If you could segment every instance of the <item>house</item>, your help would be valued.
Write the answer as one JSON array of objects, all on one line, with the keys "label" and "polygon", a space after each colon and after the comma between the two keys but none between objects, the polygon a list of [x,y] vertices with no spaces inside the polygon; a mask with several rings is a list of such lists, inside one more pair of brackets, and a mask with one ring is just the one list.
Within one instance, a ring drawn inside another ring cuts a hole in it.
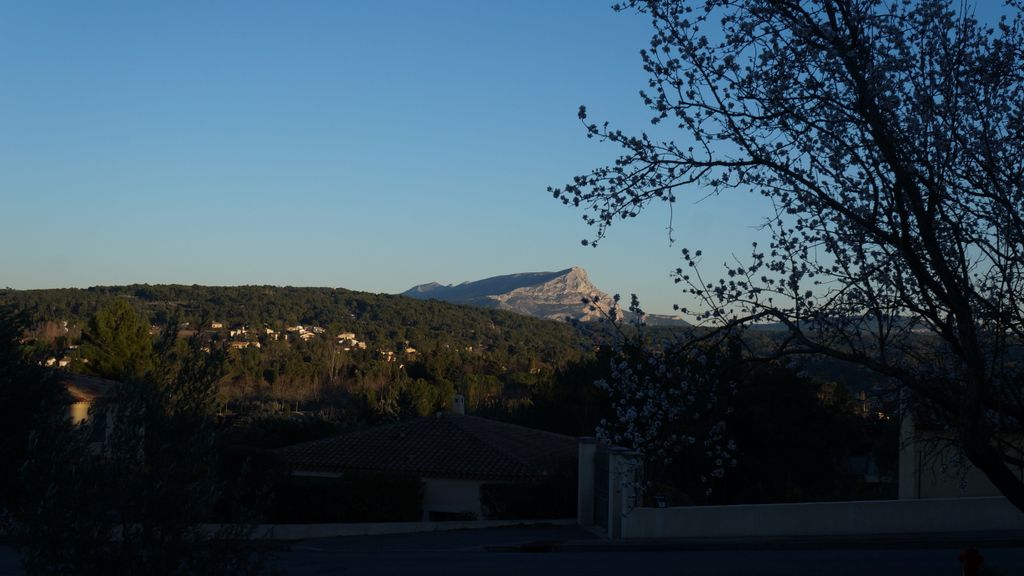
[{"label": "house", "polygon": [[90,408],[102,397],[119,383],[111,380],[78,374],[68,374],[62,381],[70,398],[67,415],[73,424],[79,424],[87,420]]},{"label": "house", "polygon": [[[950,432],[942,431],[941,427],[915,415],[912,410],[906,410],[900,422],[899,469],[899,499],[904,500],[969,497],[994,497],[1002,495],[982,471],[971,464],[955,441],[955,436]],[[1017,453],[1024,449],[1024,438],[1017,434],[1004,436],[999,439],[1006,446],[1012,446]],[[1015,475],[1024,482],[1024,467],[1017,466],[1014,470]]]},{"label": "house", "polygon": [[[385,472],[420,477],[424,486],[421,517],[425,520],[496,518],[502,515],[502,495],[521,487],[546,489],[563,479],[573,493],[578,448],[575,438],[458,413],[439,413],[434,415],[372,428],[279,449],[276,453],[289,466],[293,477],[320,478],[340,478],[348,472]],[[561,503],[574,500],[574,496],[560,499]]]},{"label": "house", "polygon": [[355,349],[361,349],[365,350],[367,346],[365,342],[361,342],[356,338],[356,334],[351,332],[341,332],[336,336],[337,344],[347,351]]},{"label": "house", "polygon": [[261,348],[261,343],[254,341],[231,341],[230,344],[230,349],[235,350],[244,349],[250,347]]}]

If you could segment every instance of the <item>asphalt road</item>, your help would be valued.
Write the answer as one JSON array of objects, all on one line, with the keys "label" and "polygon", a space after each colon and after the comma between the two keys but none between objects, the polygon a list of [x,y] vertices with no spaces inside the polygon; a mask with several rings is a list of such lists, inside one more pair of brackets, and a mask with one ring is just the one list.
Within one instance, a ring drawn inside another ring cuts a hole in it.
[{"label": "asphalt road", "polygon": [[[703,576],[757,575],[762,576],[860,576],[871,575],[928,576],[961,575],[957,546],[947,545],[920,547],[815,547],[785,550],[739,546],[732,548],[647,550],[630,547],[608,548],[590,533],[576,527],[549,526],[505,528],[379,536],[342,537],[295,542],[272,554],[276,564],[288,576],[339,575],[489,576],[514,575],[538,576],[611,575],[621,576],[644,575]],[[981,550],[994,574],[1009,576],[1024,575],[1024,546],[985,547],[982,543]],[[0,576],[22,574],[15,550],[0,544]],[[543,544],[574,542],[570,547]],[[523,552],[523,543],[541,544],[527,547]]]},{"label": "asphalt road", "polygon": [[[291,550],[278,554],[279,565],[291,576],[320,575],[405,574],[421,576],[497,575],[560,576],[605,574],[626,575],[720,576],[739,575],[787,576],[802,575],[844,576],[884,575],[915,576],[957,576],[961,574],[957,547],[900,548],[826,548],[781,550],[765,549],[669,550],[656,551],[624,548],[612,550],[598,546],[558,551],[558,547],[536,546],[537,552],[510,551],[527,542],[554,542],[592,539],[593,535],[574,527],[534,527],[370,537],[321,539],[294,543]],[[987,565],[1003,576],[1024,574],[1024,547],[982,548]]]}]

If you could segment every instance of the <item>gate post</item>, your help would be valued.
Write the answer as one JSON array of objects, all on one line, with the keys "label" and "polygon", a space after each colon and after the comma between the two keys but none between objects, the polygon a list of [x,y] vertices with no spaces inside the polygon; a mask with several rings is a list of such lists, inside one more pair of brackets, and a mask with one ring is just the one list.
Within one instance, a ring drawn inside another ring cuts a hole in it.
[{"label": "gate post", "polygon": [[582,526],[590,526],[594,524],[595,465],[594,460],[597,449],[597,444],[595,439],[591,437],[581,437],[579,441],[578,464],[577,511],[577,523]]},{"label": "gate post", "polygon": [[622,538],[622,519],[641,503],[643,482],[643,458],[641,453],[633,451],[620,447],[614,447],[609,450],[609,463],[608,467],[609,481],[608,520],[607,533],[610,539]]}]

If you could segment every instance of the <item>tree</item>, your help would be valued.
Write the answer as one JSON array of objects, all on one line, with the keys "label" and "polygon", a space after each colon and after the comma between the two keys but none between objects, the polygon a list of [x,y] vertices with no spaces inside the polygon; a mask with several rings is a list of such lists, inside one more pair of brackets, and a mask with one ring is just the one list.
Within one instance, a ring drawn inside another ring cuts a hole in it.
[{"label": "tree", "polygon": [[836,499],[850,494],[844,488],[841,465],[857,448],[865,449],[867,421],[856,414],[846,390],[836,383],[825,384],[803,376],[779,362],[765,362],[748,354],[749,339],[734,335],[728,338],[678,339],[674,333],[657,335],[642,323],[643,314],[635,295],[629,308],[634,325],[624,327],[612,312],[607,316],[619,335],[610,348],[610,372],[595,383],[608,396],[614,415],[601,420],[595,431],[599,440],[637,450],[644,455],[648,493],[661,493],[679,502],[725,503]]},{"label": "tree", "polygon": [[140,316],[126,299],[118,299],[108,307],[99,310],[90,320],[87,328],[83,333],[82,355],[89,361],[87,367],[90,372],[106,378],[125,381],[140,379],[154,367],[153,346],[148,323]]},{"label": "tree", "polygon": [[[22,474],[25,488],[24,518],[19,527],[25,567],[30,574],[184,574],[265,573],[264,557],[242,543],[248,535],[244,525],[212,527],[202,525],[218,520],[214,514],[232,491],[236,494],[252,487],[228,486],[220,476],[215,422],[217,381],[223,373],[224,351],[205,351],[200,334],[180,342],[172,329],[162,338],[151,377],[117,387],[91,415],[88,425],[72,425],[64,419],[37,428]],[[92,443],[97,437],[103,438],[100,449]],[[92,426],[102,427],[95,435]]]},{"label": "tree", "polygon": [[5,410],[0,422],[0,517],[4,516],[3,510],[12,511],[16,516],[21,512],[23,491],[19,478],[19,470],[28,456],[30,433],[43,422],[65,420],[68,399],[64,389],[51,372],[43,368],[27,354],[20,342],[23,331],[23,318],[6,310],[0,310],[0,405]]},{"label": "tree", "polygon": [[[732,404],[742,373],[739,367],[739,354],[735,346],[701,346],[671,345],[661,349],[653,349],[641,331],[631,338],[623,333],[613,347],[609,377],[595,381],[598,388],[608,395],[615,417],[602,419],[595,432],[599,440],[641,451],[646,461],[646,476],[651,485],[669,486],[682,491],[690,501],[707,501],[729,471],[737,467],[737,446],[729,429]],[[635,299],[630,311],[640,314]]]},{"label": "tree", "polygon": [[694,317],[729,330],[752,322],[777,321],[789,329],[774,355],[823,354],[870,368],[913,397],[929,420],[954,434],[965,455],[1019,508],[1024,509],[1024,483],[1014,471],[1024,465],[1024,452],[1007,438],[1020,436],[1024,412],[1024,374],[1021,364],[1024,329],[1024,2],[1005,0],[1005,16],[994,28],[978,21],[970,4],[943,0],[705,0],[629,0],[615,9],[633,9],[650,17],[654,28],[649,50],[641,52],[650,87],[641,94],[657,129],[685,134],[686,142],[624,132],[588,122],[585,107],[579,110],[589,136],[621,145],[624,154],[613,164],[577,177],[564,188],[549,189],[556,198],[585,210],[584,219],[597,228],[594,240],[602,239],[613,222],[633,217],[656,202],[672,205],[685,192],[701,197],[752,191],[766,196],[775,208],[763,220],[769,247],[754,246],[748,260],[725,265],[722,279],[708,282],[701,272],[701,251],[682,250],[685,266],[675,270],[675,280],[700,303]]}]

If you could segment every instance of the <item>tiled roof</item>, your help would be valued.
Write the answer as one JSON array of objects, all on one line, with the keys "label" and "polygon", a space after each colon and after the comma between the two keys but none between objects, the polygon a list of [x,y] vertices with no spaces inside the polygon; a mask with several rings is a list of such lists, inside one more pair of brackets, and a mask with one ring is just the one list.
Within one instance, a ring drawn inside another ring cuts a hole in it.
[{"label": "tiled roof", "polygon": [[61,378],[71,398],[72,402],[88,402],[90,403],[107,394],[118,382],[102,378],[77,374],[68,374]]},{"label": "tiled roof", "polygon": [[373,428],[282,448],[276,453],[296,471],[321,472],[342,472],[348,470],[366,470],[408,473],[424,477],[511,480],[539,479],[556,473],[566,466],[575,467],[578,441],[574,438],[472,416],[440,413],[435,415]]}]

